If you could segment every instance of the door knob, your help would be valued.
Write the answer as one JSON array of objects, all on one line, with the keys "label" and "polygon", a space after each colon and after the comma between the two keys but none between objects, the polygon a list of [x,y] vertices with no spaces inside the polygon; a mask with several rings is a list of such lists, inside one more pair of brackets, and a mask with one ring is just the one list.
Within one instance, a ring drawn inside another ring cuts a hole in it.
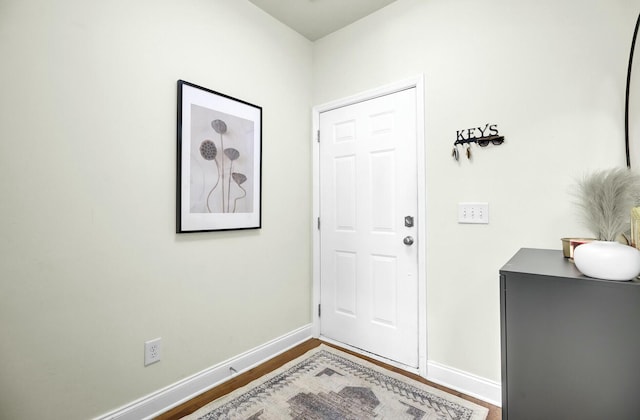
[{"label": "door knob", "polygon": [[403,243],[408,246],[412,245],[414,242],[414,240],[412,236],[407,236],[403,239]]}]

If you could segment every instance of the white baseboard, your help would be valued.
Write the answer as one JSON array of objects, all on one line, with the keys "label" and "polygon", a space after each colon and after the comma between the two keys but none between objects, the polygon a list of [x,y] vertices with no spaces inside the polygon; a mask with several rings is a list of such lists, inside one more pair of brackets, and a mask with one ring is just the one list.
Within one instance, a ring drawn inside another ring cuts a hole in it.
[{"label": "white baseboard", "polygon": [[[312,338],[312,325],[309,324],[255,348],[202,371],[142,398],[101,416],[95,420],[131,420],[150,419],[179,405],[212,388],[228,380],[238,374],[244,372],[305,341]],[[232,373],[231,367],[237,372]]]},{"label": "white baseboard", "polygon": [[439,384],[500,407],[502,395],[501,392],[501,384],[454,368],[443,365],[434,361],[428,361],[427,366],[427,379],[435,383]]}]

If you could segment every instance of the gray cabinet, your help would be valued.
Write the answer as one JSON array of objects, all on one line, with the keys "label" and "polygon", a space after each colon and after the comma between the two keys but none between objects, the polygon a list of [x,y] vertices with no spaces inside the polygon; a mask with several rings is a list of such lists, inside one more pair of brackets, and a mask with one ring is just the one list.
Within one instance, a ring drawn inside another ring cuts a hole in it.
[{"label": "gray cabinet", "polygon": [[522,249],[500,269],[500,281],[503,419],[518,420],[587,419],[640,420],[640,281],[616,282],[593,279],[583,276],[570,261],[564,258],[560,250]]}]

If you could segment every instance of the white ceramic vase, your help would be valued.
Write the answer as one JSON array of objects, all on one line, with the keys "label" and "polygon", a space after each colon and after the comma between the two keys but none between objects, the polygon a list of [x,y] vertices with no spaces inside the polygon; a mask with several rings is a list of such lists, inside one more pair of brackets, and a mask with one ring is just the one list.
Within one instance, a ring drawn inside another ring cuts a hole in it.
[{"label": "white ceramic vase", "polygon": [[604,280],[625,281],[633,279],[640,274],[640,251],[633,247],[616,242],[606,241],[594,241],[592,242],[580,245],[574,249],[574,261],[576,266],[580,272],[587,276]]}]

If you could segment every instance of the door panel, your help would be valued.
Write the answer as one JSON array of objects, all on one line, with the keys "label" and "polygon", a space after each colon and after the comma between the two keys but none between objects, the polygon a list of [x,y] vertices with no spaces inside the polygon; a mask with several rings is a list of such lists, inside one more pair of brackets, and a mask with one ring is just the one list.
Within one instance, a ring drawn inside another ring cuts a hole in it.
[{"label": "door panel", "polygon": [[[320,236],[321,334],[327,337],[412,367],[418,367],[418,328],[417,223],[411,227],[404,226],[404,216],[417,217],[416,89],[413,88],[320,113],[320,211],[321,223]],[[415,241],[412,245],[404,245],[403,238],[411,235]]]},{"label": "door panel", "polygon": [[371,260],[372,284],[372,299],[371,306],[373,311],[372,316],[373,322],[392,327],[397,325],[397,276],[397,258],[388,256],[378,255],[372,255]]},{"label": "door panel", "polygon": [[356,253],[352,252],[344,252],[336,251],[335,256],[336,277],[335,310],[342,315],[351,316],[356,316],[357,289],[356,280]]},{"label": "door panel", "polygon": [[356,175],[355,156],[346,156],[335,158],[335,179],[340,181],[340,185],[335,187],[335,207],[337,220],[336,221],[336,229],[343,231],[347,231],[354,232],[356,227]]}]

